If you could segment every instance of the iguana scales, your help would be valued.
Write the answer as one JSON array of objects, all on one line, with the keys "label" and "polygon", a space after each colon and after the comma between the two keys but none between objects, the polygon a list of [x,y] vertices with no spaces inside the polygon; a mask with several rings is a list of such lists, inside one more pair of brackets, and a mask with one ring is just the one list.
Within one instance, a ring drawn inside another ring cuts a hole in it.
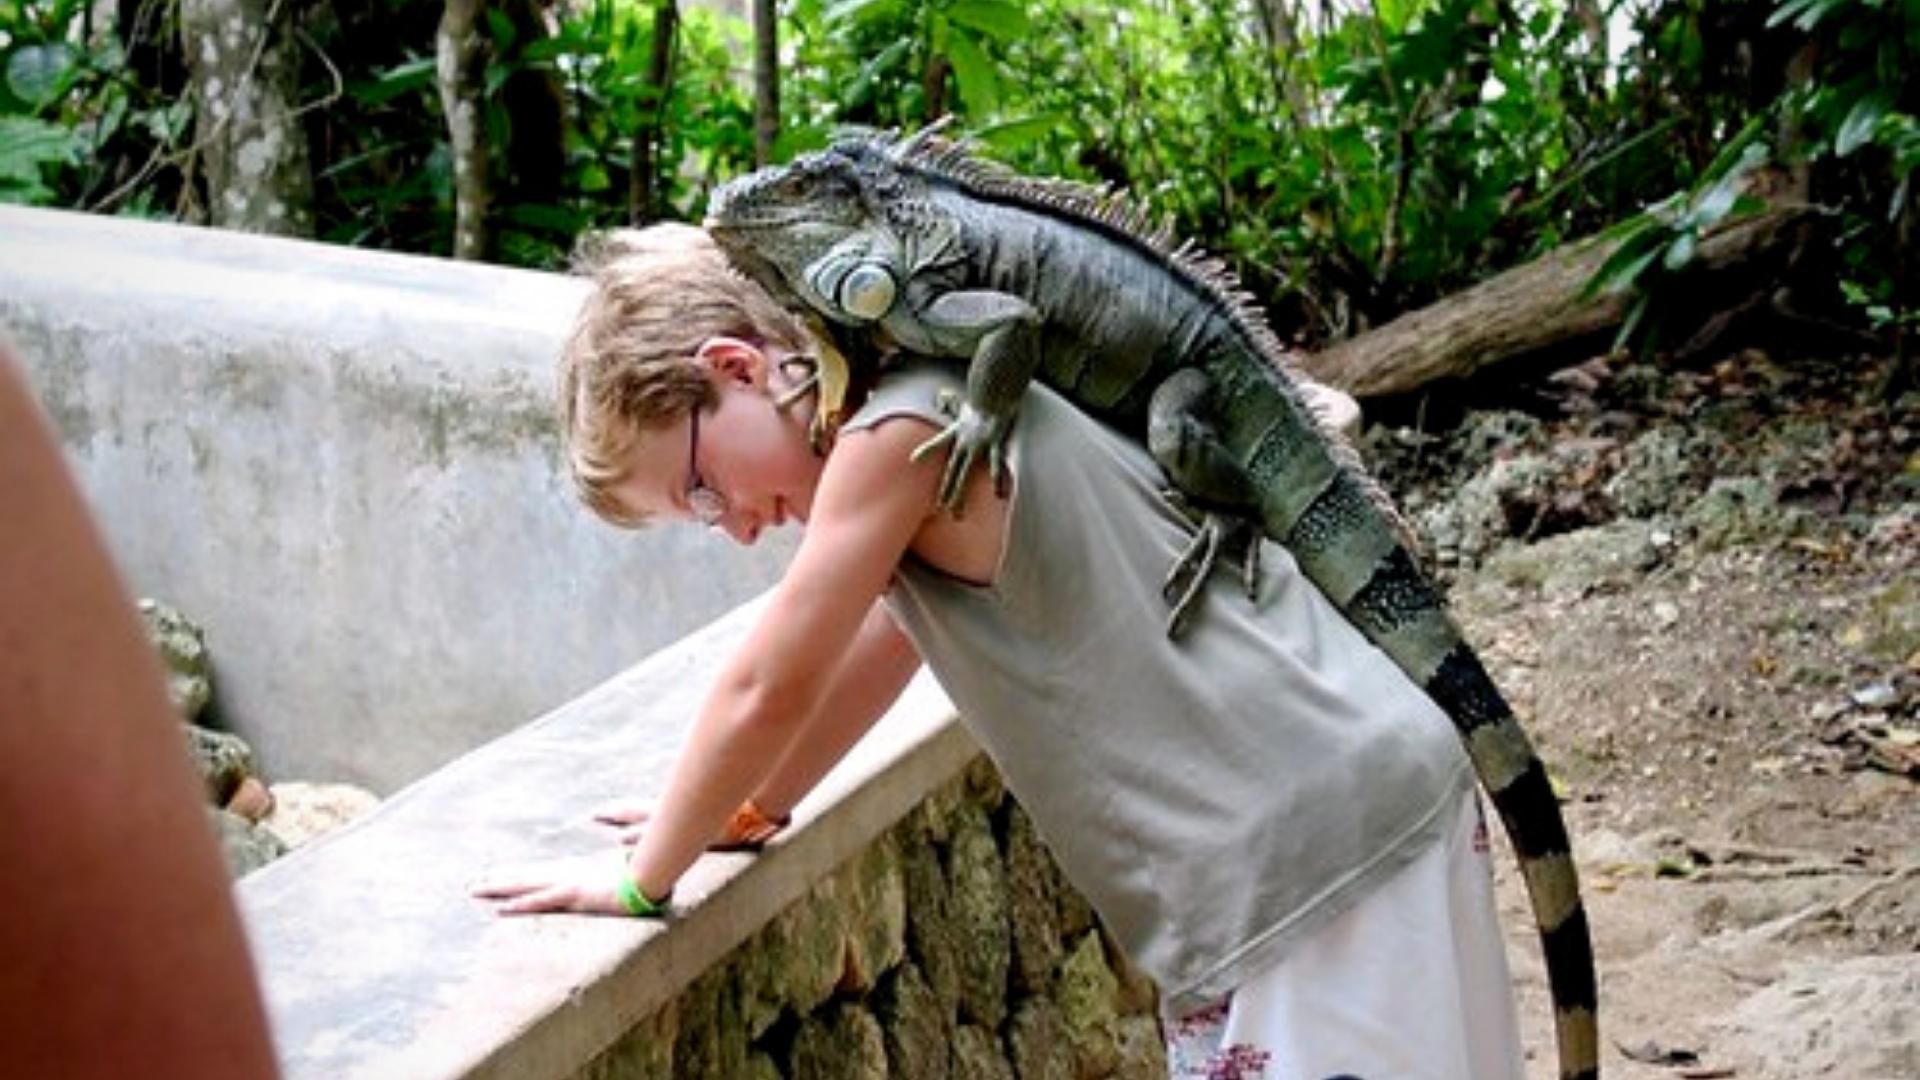
[{"label": "iguana scales", "polygon": [[[1123,198],[1067,182],[1019,177],[927,131],[902,139],[886,134],[860,135],[729,182],[714,193],[705,225],[735,265],[782,300],[857,332],[874,331],[886,347],[968,360],[966,401],[953,425],[923,448],[952,443],[941,498],[951,503],[977,456],[985,454],[998,480],[1003,473],[1002,442],[1030,379],[1038,377],[1093,414],[1143,438],[1172,481],[1195,505],[1212,512],[1201,532],[1217,531],[1230,515],[1248,514],[1292,553],[1304,574],[1451,717],[1517,851],[1541,935],[1553,995],[1562,1080],[1597,1079],[1596,984],[1589,932],[1564,824],[1543,764],[1405,542],[1396,516],[1342,437],[1321,427],[1270,328],[1222,264],[1181,245]],[[826,372],[829,391],[845,385],[845,372]]]}]

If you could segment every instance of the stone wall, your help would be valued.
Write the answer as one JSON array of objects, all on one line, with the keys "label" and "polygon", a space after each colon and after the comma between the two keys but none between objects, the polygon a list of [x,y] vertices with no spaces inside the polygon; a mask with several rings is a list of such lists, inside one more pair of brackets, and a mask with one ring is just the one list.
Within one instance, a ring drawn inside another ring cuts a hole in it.
[{"label": "stone wall", "polygon": [[979,757],[866,849],[825,877],[728,956],[576,1074],[574,1080],[1001,1080],[1090,1080],[1107,1077],[1164,1080],[1166,1069],[1152,983],[1128,964],[1105,938],[1090,908],[1069,885],[987,759]]}]

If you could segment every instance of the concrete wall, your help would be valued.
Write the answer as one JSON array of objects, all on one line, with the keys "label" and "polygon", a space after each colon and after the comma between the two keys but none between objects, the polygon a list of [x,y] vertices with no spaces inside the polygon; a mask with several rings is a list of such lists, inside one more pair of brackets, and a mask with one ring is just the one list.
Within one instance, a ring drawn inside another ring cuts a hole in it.
[{"label": "concrete wall", "polygon": [[600,524],[574,503],[558,459],[549,406],[552,362],[584,287],[565,277],[126,220],[0,207],[0,328],[13,339],[132,589],[171,602],[207,627],[220,717],[252,742],[270,779],[350,780],[385,792],[579,693],[771,584],[792,548],[792,535],[767,539],[752,553],[683,526],[630,534]]},{"label": "concrete wall", "polygon": [[676,884],[672,918],[502,917],[467,894],[471,883],[527,863],[570,857],[619,872],[610,832],[589,817],[607,799],[661,792],[705,682],[750,628],[757,610],[745,606],[574,701],[409,786],[368,817],[244,878],[237,884],[286,1080],[826,1080],[1165,1077],[1151,984],[1110,951],[1084,900],[1073,893],[932,680],[923,672],[891,711],[796,809],[793,824],[760,854],[708,854]]}]

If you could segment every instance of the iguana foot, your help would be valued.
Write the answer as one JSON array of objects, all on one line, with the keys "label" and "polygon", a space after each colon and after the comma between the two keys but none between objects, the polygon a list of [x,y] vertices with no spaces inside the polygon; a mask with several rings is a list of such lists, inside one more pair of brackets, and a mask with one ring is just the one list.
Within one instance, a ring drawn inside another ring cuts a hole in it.
[{"label": "iguana foot", "polygon": [[1223,547],[1237,547],[1241,550],[1243,587],[1250,601],[1258,597],[1260,533],[1249,519],[1236,515],[1194,507],[1180,492],[1171,490],[1164,493],[1194,524],[1194,534],[1187,547],[1169,570],[1162,584],[1162,595],[1172,607],[1166,626],[1168,637],[1177,641],[1190,625],[1206,582],[1213,572]]},{"label": "iguana foot", "polygon": [[[970,403],[961,402],[955,419],[940,433],[924,442],[912,452],[911,459],[916,463],[942,446],[951,444],[938,495],[938,505],[958,517],[963,503],[966,478],[981,452],[986,451],[996,493],[1004,497],[1008,491],[1010,478],[1005,447],[1011,424],[1004,418],[989,416],[975,410]],[[951,415],[950,395],[943,395],[942,408]]]}]

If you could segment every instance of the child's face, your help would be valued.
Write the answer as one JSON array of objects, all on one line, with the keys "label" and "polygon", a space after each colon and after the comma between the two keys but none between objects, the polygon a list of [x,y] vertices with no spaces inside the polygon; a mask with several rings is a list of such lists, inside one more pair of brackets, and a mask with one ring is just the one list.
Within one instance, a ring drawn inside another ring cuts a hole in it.
[{"label": "child's face", "polygon": [[712,493],[711,500],[721,512],[711,523],[741,544],[753,544],[762,530],[807,519],[824,460],[811,451],[806,435],[811,409],[802,402],[781,411],[774,400],[786,386],[786,379],[758,346],[722,337],[704,345],[698,357],[720,395],[717,407],[700,415],[696,426],[690,413],[640,433],[634,450],[635,468],[614,491],[625,504],[665,519],[698,520],[688,498],[697,483]]}]

